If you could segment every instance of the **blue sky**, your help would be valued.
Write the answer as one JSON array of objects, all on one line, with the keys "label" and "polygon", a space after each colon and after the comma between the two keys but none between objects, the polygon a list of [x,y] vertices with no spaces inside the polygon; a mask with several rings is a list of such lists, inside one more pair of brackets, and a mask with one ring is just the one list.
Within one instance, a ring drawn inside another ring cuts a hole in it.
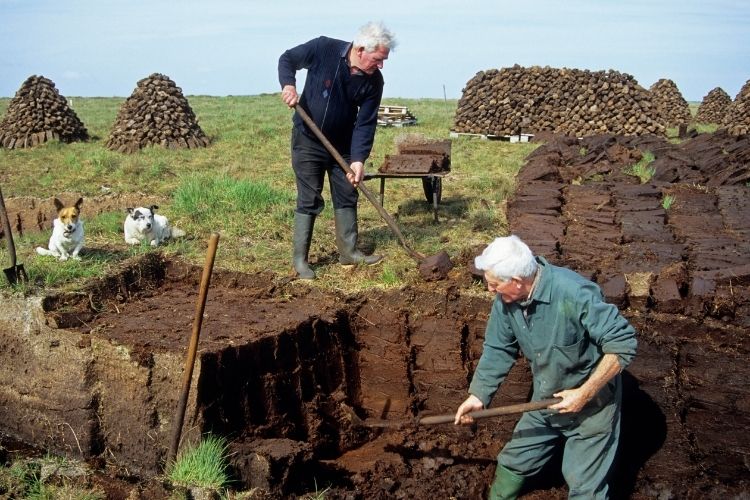
[{"label": "blue sky", "polygon": [[630,74],[646,89],[661,77],[673,80],[687,100],[698,101],[717,85],[733,98],[750,76],[750,0],[561,0],[516,1],[466,0],[382,0],[378,2],[257,0],[166,1],[161,0],[0,0],[0,97],[12,97],[26,78],[33,74],[49,77],[64,96],[130,96],[138,80],[156,72],[168,75],[188,95],[253,95],[279,91],[275,66],[282,51],[321,34],[351,41],[358,27],[370,20],[383,21],[396,33],[399,45],[385,65],[385,97],[459,98],[467,81],[478,71],[521,64],[596,70],[611,69]]}]

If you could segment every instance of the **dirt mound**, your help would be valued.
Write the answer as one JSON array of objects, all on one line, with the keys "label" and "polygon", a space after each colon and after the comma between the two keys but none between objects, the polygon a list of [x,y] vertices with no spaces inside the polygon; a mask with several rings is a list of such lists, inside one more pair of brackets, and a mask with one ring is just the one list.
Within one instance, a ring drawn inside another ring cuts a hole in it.
[{"label": "dirt mound", "polygon": [[107,142],[107,148],[126,153],[131,153],[148,146],[156,145],[172,149],[181,148],[200,148],[208,146],[210,142],[198,124],[195,116],[181,89],[168,76],[155,73],[139,81],[136,88],[128,99],[121,106]]},{"label": "dirt mound", "polygon": [[664,125],[654,118],[655,112],[649,92],[642,88],[631,75],[614,71],[593,71],[564,68],[560,69],[536,66],[527,68],[516,65],[511,68],[479,72],[467,83],[457,107],[454,128],[455,132],[502,135],[513,135],[522,131],[536,133],[547,131],[568,134],[579,137],[603,133],[628,135],[665,134]]},{"label": "dirt mound", "polygon": [[741,89],[730,106],[724,118],[723,125],[728,129],[731,134],[738,135],[750,133],[750,80],[748,80]]},{"label": "dirt mound", "polygon": [[10,102],[5,116],[0,123],[0,143],[3,147],[11,149],[32,147],[50,140],[57,140],[68,143],[76,141],[84,141],[88,139],[88,132],[73,110],[69,106],[67,101],[57,90],[54,83],[45,77],[33,75],[26,80]]},{"label": "dirt mound", "polygon": [[654,112],[653,116],[667,127],[690,123],[692,118],[687,101],[683,97],[675,83],[669,79],[660,79],[651,86],[649,90],[651,93]]},{"label": "dirt mound", "polygon": [[699,107],[694,121],[701,123],[706,123],[723,124],[725,116],[732,102],[731,98],[721,87],[716,87],[707,94],[703,99]]}]

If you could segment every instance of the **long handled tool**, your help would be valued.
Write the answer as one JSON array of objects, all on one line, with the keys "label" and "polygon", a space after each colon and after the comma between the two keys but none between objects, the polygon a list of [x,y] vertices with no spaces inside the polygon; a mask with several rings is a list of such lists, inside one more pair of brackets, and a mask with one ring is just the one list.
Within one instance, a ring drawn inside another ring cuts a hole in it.
[{"label": "long handled tool", "polygon": [[[372,204],[389,227],[398,238],[406,252],[420,265],[420,271],[423,275],[431,269],[449,269],[453,267],[452,263],[446,252],[441,252],[433,256],[427,257],[411,248],[399,228],[396,222],[377,200],[370,190],[369,190],[362,181],[357,187]],[[296,111],[308,127],[320,141],[334,158],[342,169],[349,174],[354,174],[347,162],[324,135],[315,123],[301,106],[297,105],[295,107]],[[426,266],[430,268],[425,270],[421,269]]]},{"label": "long handled tool", "polygon": [[177,454],[191,382],[194,365],[208,290],[220,234],[213,233],[209,239],[208,251],[201,279],[199,295],[196,305],[193,327],[183,375],[181,395],[178,403],[176,416],[172,431],[172,439],[166,462],[167,467],[173,462]]},{"label": "long handled tool", "polygon": [[[353,425],[376,428],[389,428],[400,429],[408,426],[417,425],[429,425],[453,423],[455,419],[455,414],[448,414],[420,417],[408,420],[392,421],[377,419],[371,419],[361,420],[351,411],[349,411]],[[554,404],[561,402],[563,398],[552,398],[542,400],[498,407],[474,411],[467,414],[475,419],[480,419],[544,409]]]},{"label": "long handled tool", "polygon": [[9,220],[3,198],[1,188],[0,191],[0,217],[2,220],[4,235],[6,240],[11,263],[11,267],[3,270],[9,282],[14,285],[20,282],[27,282],[28,278],[25,270],[22,264],[17,264],[16,259],[17,259],[15,245],[14,243]]}]

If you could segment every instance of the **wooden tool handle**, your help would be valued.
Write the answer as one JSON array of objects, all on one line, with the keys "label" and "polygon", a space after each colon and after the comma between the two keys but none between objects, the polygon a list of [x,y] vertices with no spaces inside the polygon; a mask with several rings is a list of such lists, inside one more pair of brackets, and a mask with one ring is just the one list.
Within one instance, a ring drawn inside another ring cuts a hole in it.
[{"label": "wooden tool handle", "polygon": [[[410,247],[395,221],[381,205],[365,185],[362,181],[357,187],[373,205],[383,219],[398,238],[409,256],[419,263],[426,257],[417,252]],[[307,126],[316,136],[334,158],[342,169],[348,174],[354,174],[347,162],[325,136],[319,128],[300,105],[295,105],[295,110]]]},{"label": "wooden tool handle", "polygon": [[6,209],[1,188],[0,191],[0,217],[2,221],[4,236],[7,242],[8,251],[11,262],[11,269],[15,270],[17,262],[15,245],[14,243],[9,220]]},{"label": "wooden tool handle", "polygon": [[[544,409],[551,405],[561,402],[563,398],[551,398],[542,400],[481,410],[474,411],[467,414],[473,418],[478,419],[537,410]],[[426,425],[435,424],[453,423],[455,419],[455,414],[446,414],[419,418],[417,423]]]},{"label": "wooden tool handle", "polygon": [[190,388],[201,328],[210,281],[218,245],[219,233],[212,233],[209,240],[208,249],[200,284],[199,293],[196,305],[192,331],[183,373],[181,390],[172,431],[171,443],[165,464],[168,468],[175,461],[179,445]]}]

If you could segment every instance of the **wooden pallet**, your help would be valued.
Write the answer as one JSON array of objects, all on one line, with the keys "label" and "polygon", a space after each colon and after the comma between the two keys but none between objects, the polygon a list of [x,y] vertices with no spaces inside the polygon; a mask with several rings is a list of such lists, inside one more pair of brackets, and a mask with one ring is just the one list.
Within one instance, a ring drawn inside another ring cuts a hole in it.
[{"label": "wooden pallet", "polygon": [[378,112],[378,125],[385,126],[394,126],[399,127],[417,124],[417,118],[410,112],[406,106],[388,105],[380,105]]},{"label": "wooden pallet", "polygon": [[494,140],[514,143],[518,143],[520,142],[525,143],[529,142],[535,136],[532,134],[498,135],[489,134],[467,133],[463,133],[452,131],[451,130],[449,136],[452,138],[456,138],[460,136],[477,137],[483,140]]}]

